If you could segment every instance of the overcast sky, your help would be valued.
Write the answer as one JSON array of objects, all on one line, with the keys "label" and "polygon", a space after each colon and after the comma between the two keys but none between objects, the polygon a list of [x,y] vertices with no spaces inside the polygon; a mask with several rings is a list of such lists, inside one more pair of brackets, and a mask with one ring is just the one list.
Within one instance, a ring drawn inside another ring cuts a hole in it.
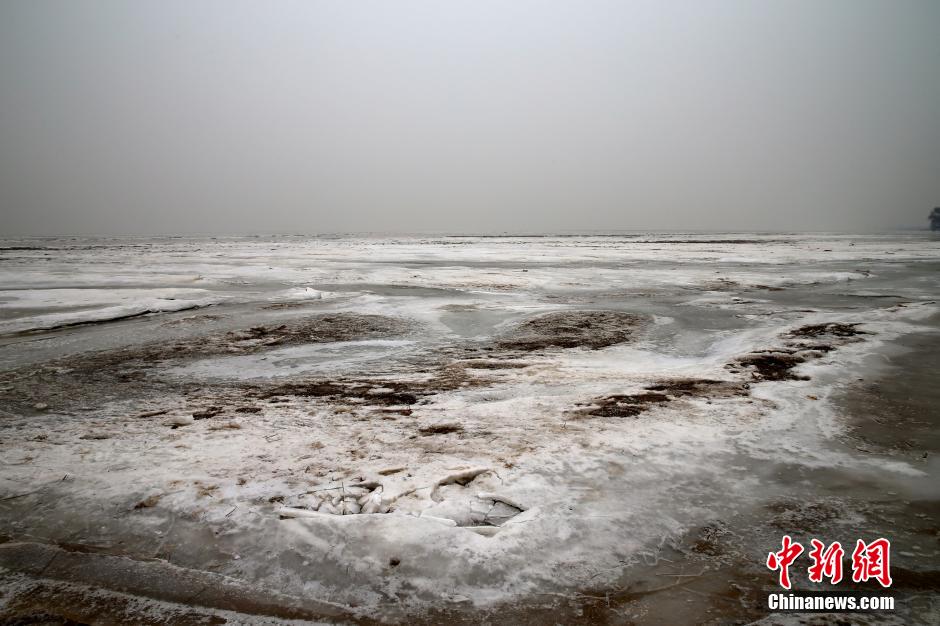
[{"label": "overcast sky", "polygon": [[766,230],[868,230],[925,224],[930,208],[940,205],[940,2],[861,0],[519,1],[214,1],[0,0],[0,234],[423,231],[472,232],[653,229]]}]

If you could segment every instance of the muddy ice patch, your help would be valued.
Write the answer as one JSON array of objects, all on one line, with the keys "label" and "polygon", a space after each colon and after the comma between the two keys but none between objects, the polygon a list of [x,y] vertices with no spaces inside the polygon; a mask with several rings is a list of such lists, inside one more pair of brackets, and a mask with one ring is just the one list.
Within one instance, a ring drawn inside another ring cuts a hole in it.
[{"label": "muddy ice patch", "polygon": [[334,402],[346,406],[365,406],[380,407],[399,406],[406,407],[418,403],[428,392],[420,385],[404,383],[398,381],[336,380],[310,380],[283,384],[251,391],[256,398],[275,403],[283,401],[284,397],[311,398]]},{"label": "muddy ice patch", "polygon": [[181,360],[212,356],[234,354],[252,354],[289,346],[387,339],[405,334],[414,329],[410,320],[386,316],[346,313],[333,313],[306,316],[277,324],[259,325],[241,329],[166,342],[149,344],[118,350],[82,355],[70,359],[74,367],[112,367],[116,365],[137,363],[150,364],[156,362]]},{"label": "muddy ice patch", "polygon": [[792,497],[782,497],[766,504],[765,508],[769,515],[769,525],[783,531],[802,534],[832,532],[840,526],[849,526],[863,523],[863,518],[850,508],[843,499],[833,497],[827,498],[820,497],[809,500]]},{"label": "muddy ice patch", "polygon": [[825,323],[821,324],[806,325],[789,332],[787,336],[793,338],[846,338],[869,334],[866,332],[858,329],[859,323]]},{"label": "muddy ice patch", "polygon": [[701,398],[709,403],[713,400],[749,396],[752,382],[808,380],[808,376],[802,375],[795,371],[799,365],[824,356],[829,352],[847,344],[861,340],[858,336],[870,334],[858,328],[859,324],[833,322],[801,326],[781,335],[781,345],[770,349],[751,352],[741,356],[725,366],[728,371],[745,379],[727,380],[688,378],[665,380],[647,385],[640,392],[604,395],[578,406],[572,413],[575,418],[601,417],[606,418],[636,417],[658,406],[665,406],[676,400]]},{"label": "muddy ice patch", "polygon": [[416,352],[417,342],[409,340],[372,339],[367,340],[304,344],[278,348],[265,352],[227,356],[205,359],[170,369],[167,373],[174,376],[208,379],[233,379],[244,380],[293,376],[302,374],[326,372],[346,374],[380,363],[388,364]]},{"label": "muddy ice patch", "polygon": [[715,398],[725,398],[748,395],[750,387],[748,383],[741,383],[737,381],[732,381],[697,378],[679,378],[661,381],[645,386],[646,390],[665,394],[671,399],[692,397]]},{"label": "muddy ice patch", "polygon": [[861,324],[833,323],[805,325],[790,331],[782,336],[784,340],[782,346],[762,351],[756,351],[738,358],[726,366],[728,370],[737,373],[747,373],[755,381],[809,380],[808,376],[801,375],[794,371],[800,364],[819,358],[844,345],[861,340],[860,335],[871,334],[857,328]]},{"label": "muddy ice patch", "polygon": [[583,347],[593,349],[598,349],[626,342],[632,340],[640,329],[647,325],[651,320],[648,316],[618,311],[564,311],[545,314],[526,320],[498,340],[497,345],[505,349],[528,351],[535,351],[552,347],[567,348]]},{"label": "muddy ice patch", "polygon": [[439,393],[489,386],[494,383],[500,370],[512,371],[530,367],[530,363],[494,360],[460,359],[428,366],[417,371],[408,371],[393,378],[380,373],[370,377],[339,376],[330,378],[302,377],[298,379],[271,384],[256,384],[245,388],[248,395],[257,399],[275,403],[285,397],[314,398],[335,404],[364,407],[386,407],[398,405],[403,408],[420,403]]},{"label": "muddy ice patch", "polygon": [[[793,370],[800,364],[806,361],[807,357],[796,350],[781,349],[783,350],[770,350],[752,353],[741,357],[736,361],[736,365],[741,366],[744,370],[749,372],[755,380],[775,381],[796,380],[808,380],[807,376],[798,375]],[[741,370],[734,369],[735,365],[729,365],[729,369],[736,372]]]},{"label": "muddy ice patch", "polygon": [[[243,330],[227,332],[224,336],[210,338],[206,347],[223,352],[250,352],[272,347],[314,343],[345,342],[381,339],[404,334],[411,329],[411,324],[406,320],[386,316],[345,313],[312,315],[299,320],[271,326],[260,325]],[[206,353],[204,349],[196,349],[200,353]]]},{"label": "muddy ice patch", "polygon": [[749,395],[749,383],[709,379],[681,378],[661,381],[645,386],[642,392],[630,394],[613,394],[596,398],[590,402],[577,408],[573,414],[578,417],[635,417],[657,406],[664,406],[676,400],[696,398],[702,398],[708,401],[714,399],[739,397]]},{"label": "muddy ice patch", "polygon": [[212,324],[220,321],[226,319],[227,316],[219,314],[200,314],[186,316],[173,319],[161,323],[161,327],[170,328],[196,326]]},{"label": "muddy ice patch", "polygon": [[597,417],[634,417],[646,411],[653,405],[668,402],[669,398],[665,394],[659,393],[639,393],[635,394],[616,394],[603,397],[596,400],[583,410],[582,415]]},{"label": "muddy ice patch", "polygon": [[[355,357],[355,353],[340,354],[333,360],[305,366],[325,367],[337,375],[329,377],[305,375],[294,369],[283,378],[274,375],[252,376],[250,371],[219,372],[202,380],[180,374],[205,366],[210,360],[216,369],[233,362],[229,358],[195,361],[192,368],[185,366],[160,371],[175,374],[169,381],[177,380],[173,397],[124,399],[110,405],[125,413],[125,418],[135,422],[158,416],[169,429],[187,428],[208,419],[210,429],[236,429],[258,420],[262,423],[299,412],[309,416],[322,412],[330,418],[366,428],[375,428],[378,421],[402,423],[388,426],[409,439],[439,440],[442,435],[462,435],[465,426],[454,419],[430,419],[435,413],[421,414],[420,409],[434,402],[435,396],[458,390],[463,391],[493,385],[504,371],[511,372],[528,367],[528,363],[513,363],[504,368],[498,363],[489,368],[491,361],[459,360],[429,366],[418,372],[408,370],[408,363],[398,363],[397,358],[408,359],[397,342],[381,340],[367,344],[388,345],[398,351],[395,355],[385,355],[373,371],[368,371],[371,360],[356,361],[358,367],[343,372],[343,364]],[[279,349],[259,355],[280,354]],[[331,349],[337,344],[319,344]],[[142,405],[153,409],[140,412]]]},{"label": "muddy ice patch", "polygon": [[[399,340],[415,328],[412,321],[394,317],[345,313],[333,313],[308,316],[274,325],[259,325],[239,330],[71,356],[39,366],[24,367],[0,374],[0,385],[5,389],[10,408],[17,413],[28,413],[28,408],[39,402],[48,404],[55,409],[72,406],[86,398],[94,397],[101,403],[110,399],[128,398],[137,392],[149,392],[167,382],[176,390],[181,386],[180,377],[174,376],[167,381],[161,376],[167,369],[186,366],[211,357],[259,355],[257,363],[263,363],[263,353],[295,347],[299,349],[311,344],[344,344],[335,350],[342,352],[351,347],[348,359],[352,365],[357,357],[374,349],[399,349],[398,345],[386,345],[381,342]],[[303,358],[288,351],[284,357],[286,370]],[[320,345],[312,349],[328,360],[330,348]],[[213,363],[201,365],[210,373],[216,371]],[[247,364],[235,363],[233,371]]]}]

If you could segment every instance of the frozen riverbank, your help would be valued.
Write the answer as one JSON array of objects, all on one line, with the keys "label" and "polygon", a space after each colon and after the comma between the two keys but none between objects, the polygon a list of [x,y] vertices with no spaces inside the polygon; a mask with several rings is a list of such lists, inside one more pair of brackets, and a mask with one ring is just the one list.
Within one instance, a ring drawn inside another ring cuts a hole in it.
[{"label": "frozen riverbank", "polygon": [[[450,610],[466,616],[523,602],[531,607],[565,605],[574,597],[614,593],[614,618],[656,621],[642,598],[678,580],[666,566],[680,554],[706,569],[759,560],[801,508],[787,497],[823,498],[825,531],[858,522],[859,512],[830,505],[813,483],[794,488],[792,476],[823,471],[854,477],[889,476],[913,489],[937,482],[933,460],[842,446],[851,422],[835,396],[851,383],[871,375],[900,338],[936,330],[940,246],[930,237],[891,238],[726,236],[706,238],[644,236],[616,238],[147,241],[45,245],[41,250],[4,250],[2,308],[8,328],[0,351],[3,423],[0,510],[9,544],[39,543],[219,575],[260,595],[283,593],[280,606],[303,607],[324,617],[396,620]],[[151,290],[198,289],[211,308],[46,330],[49,318],[69,308],[69,321],[101,322],[101,312]],[[739,537],[734,523],[778,508],[782,527]],[[936,569],[937,553],[927,551],[908,569]],[[242,608],[193,599],[191,604],[218,609]]]}]

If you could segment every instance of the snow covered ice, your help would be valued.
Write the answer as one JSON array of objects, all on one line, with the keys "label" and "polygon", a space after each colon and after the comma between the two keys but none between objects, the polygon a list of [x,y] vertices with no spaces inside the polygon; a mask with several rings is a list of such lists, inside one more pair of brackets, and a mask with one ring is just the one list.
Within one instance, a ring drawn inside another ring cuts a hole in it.
[{"label": "snow covered ice", "polygon": [[[32,239],[0,242],[0,457],[0,512],[9,551],[25,544],[80,547],[90,557],[129,557],[143,569],[150,560],[242,584],[279,606],[318,601],[325,617],[367,616],[394,621],[420,611],[487,609],[519,602],[542,606],[590,590],[652,589],[660,565],[703,531],[753,517],[792,488],[781,469],[814,468],[883,476],[909,490],[936,495],[937,463],[916,453],[871,454],[846,443],[850,429],[834,398],[840,389],[878,369],[878,360],[904,336],[936,332],[940,243],[926,235],[630,235],[595,237],[488,237]],[[742,551],[759,555],[777,531],[740,540]],[[169,590],[157,600],[181,601]]]}]

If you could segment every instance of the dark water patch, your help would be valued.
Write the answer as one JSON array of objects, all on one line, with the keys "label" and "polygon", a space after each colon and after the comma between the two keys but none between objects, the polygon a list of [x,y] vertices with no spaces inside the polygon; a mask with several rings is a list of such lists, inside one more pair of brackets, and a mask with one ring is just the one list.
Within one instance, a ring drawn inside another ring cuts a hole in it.
[{"label": "dark water patch", "polygon": [[229,353],[232,348],[242,352],[251,352],[265,347],[312,343],[348,341],[367,338],[386,337],[404,332],[407,326],[403,320],[379,315],[363,315],[344,313],[315,315],[302,320],[274,326],[259,325],[244,330],[228,332],[220,341]]},{"label": "dark water patch", "polygon": [[936,384],[936,374],[940,369],[940,334],[932,333],[908,337],[898,342],[904,352],[883,357],[887,364],[887,372],[880,377],[855,381],[844,389],[836,398],[849,422],[848,444],[876,453],[887,453],[921,463],[933,458],[940,450],[940,389]]},{"label": "dark water patch", "polygon": [[917,592],[931,592],[935,594],[940,590],[940,569],[933,569],[924,571],[920,571],[892,565],[891,572],[893,587],[900,588]]},{"label": "dark water patch", "polygon": [[[332,620],[348,621],[353,615],[346,607],[309,598],[299,598],[261,588],[221,574],[185,568],[158,559],[145,560],[39,544],[17,543],[4,545],[0,553],[0,562],[6,571],[0,575],[0,583],[13,572],[29,578],[31,584],[18,587],[11,586],[0,614],[3,623],[106,624],[224,624],[228,620],[206,609],[230,610],[245,617],[245,622],[259,622],[268,619],[317,621]],[[51,616],[53,621],[36,621],[36,616]],[[168,605],[150,602],[153,600],[172,603]],[[361,624],[369,621],[356,618]]]}]

